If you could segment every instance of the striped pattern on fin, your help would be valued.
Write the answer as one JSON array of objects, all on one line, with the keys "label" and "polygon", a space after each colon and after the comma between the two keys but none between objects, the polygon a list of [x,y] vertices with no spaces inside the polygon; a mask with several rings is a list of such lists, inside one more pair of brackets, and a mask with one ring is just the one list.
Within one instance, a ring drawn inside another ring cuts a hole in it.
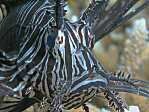
[{"label": "striped pattern on fin", "polygon": [[117,112],[124,112],[125,107],[127,110],[128,108],[128,107],[126,103],[125,104],[125,100],[124,102],[123,100],[120,96],[118,92],[112,91],[111,91],[108,90],[104,92],[104,96],[108,103],[109,107],[113,110],[115,110]]}]

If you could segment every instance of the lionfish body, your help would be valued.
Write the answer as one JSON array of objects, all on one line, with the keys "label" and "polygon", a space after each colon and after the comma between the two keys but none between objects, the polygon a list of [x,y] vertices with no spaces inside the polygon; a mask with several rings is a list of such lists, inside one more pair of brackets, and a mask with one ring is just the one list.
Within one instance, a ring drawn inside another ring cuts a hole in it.
[{"label": "lionfish body", "polygon": [[[1,50],[0,55],[0,95],[7,95],[12,97],[16,96],[19,97],[17,101],[7,101],[0,106],[0,110],[6,112],[20,112],[31,106],[36,103],[42,104],[41,105],[42,110],[46,104],[48,106],[46,111],[53,112],[60,112],[64,109],[68,109],[77,108],[84,105],[84,104],[95,96],[104,93],[104,97],[109,101],[109,105],[118,111],[123,111],[126,106],[123,102],[121,98],[119,97],[118,92],[128,92],[145,96],[149,98],[149,92],[146,90],[135,85],[135,83],[139,83],[139,80],[130,80],[130,75],[124,77],[123,73],[119,73],[115,76],[112,75],[104,70],[102,66],[96,59],[92,52],[93,47],[95,38],[91,22],[94,20],[86,15],[92,16],[96,19],[102,15],[95,15],[93,9],[97,10],[99,6],[101,7],[101,2],[100,2],[94,6],[91,3],[90,6],[84,13],[78,22],[72,23],[68,20],[63,18],[64,13],[63,8],[64,6],[63,1],[57,0],[24,0],[10,10],[9,14],[4,18],[0,24],[0,40],[1,38],[0,47]],[[100,10],[104,10],[103,6]],[[106,4],[103,5],[106,7]]]}]

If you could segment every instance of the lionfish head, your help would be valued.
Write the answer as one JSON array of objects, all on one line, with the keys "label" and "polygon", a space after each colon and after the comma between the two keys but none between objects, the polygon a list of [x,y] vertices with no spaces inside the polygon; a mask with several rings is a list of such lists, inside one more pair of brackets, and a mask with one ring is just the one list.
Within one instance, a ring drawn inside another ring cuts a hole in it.
[{"label": "lionfish head", "polygon": [[[96,59],[92,51],[92,49],[94,45],[94,36],[91,31],[91,30],[87,25],[79,23],[71,23],[67,21],[66,21],[64,25],[63,29],[59,30],[57,40],[56,38],[56,42],[54,50],[54,54],[56,58],[55,72],[59,70],[60,74],[65,74],[66,75],[65,78],[69,76],[71,76],[71,78],[75,78],[76,76],[80,77],[82,73],[89,71],[94,71],[95,68],[102,69],[101,66]],[[63,76],[65,75],[61,75]]]}]

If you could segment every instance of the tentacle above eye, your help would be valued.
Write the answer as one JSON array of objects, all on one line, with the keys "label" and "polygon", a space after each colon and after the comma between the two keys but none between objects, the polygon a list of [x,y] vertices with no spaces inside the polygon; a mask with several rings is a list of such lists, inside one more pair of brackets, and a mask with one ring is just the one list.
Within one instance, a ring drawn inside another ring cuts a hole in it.
[{"label": "tentacle above eye", "polygon": [[64,0],[56,0],[56,5],[57,3],[56,7],[56,11],[57,9],[56,14],[57,12],[56,17],[57,27],[59,30],[62,26],[64,22]]}]

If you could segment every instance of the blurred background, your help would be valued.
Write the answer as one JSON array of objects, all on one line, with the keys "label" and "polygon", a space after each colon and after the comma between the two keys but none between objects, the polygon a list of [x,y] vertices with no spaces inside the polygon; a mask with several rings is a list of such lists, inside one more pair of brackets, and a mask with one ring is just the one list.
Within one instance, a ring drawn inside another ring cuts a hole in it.
[{"label": "blurred background", "polygon": [[[96,43],[94,50],[95,55],[97,58],[103,65],[107,71],[114,72],[121,70],[122,71],[128,72],[132,74],[134,78],[137,78],[145,80],[149,80],[149,30],[148,32],[149,24],[149,8],[146,8],[146,9],[134,17],[126,23],[108,35],[103,39]],[[67,14],[67,18],[68,18],[72,21],[76,21],[83,12],[86,7],[88,6],[89,2],[89,0],[68,0],[68,6],[65,8],[68,10]],[[134,106],[138,106],[140,110],[140,112],[149,112],[149,99],[140,96],[129,94],[122,94],[122,95],[128,104],[129,106],[134,105]],[[90,102],[89,106],[91,112],[108,112],[108,110],[106,104],[102,98],[98,97],[96,98]],[[81,108],[77,110],[73,110],[70,112],[83,112]],[[117,0],[110,0],[110,4],[112,4]],[[141,2],[144,0],[140,1]]]}]

